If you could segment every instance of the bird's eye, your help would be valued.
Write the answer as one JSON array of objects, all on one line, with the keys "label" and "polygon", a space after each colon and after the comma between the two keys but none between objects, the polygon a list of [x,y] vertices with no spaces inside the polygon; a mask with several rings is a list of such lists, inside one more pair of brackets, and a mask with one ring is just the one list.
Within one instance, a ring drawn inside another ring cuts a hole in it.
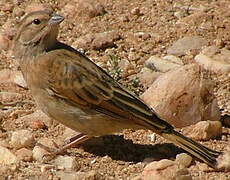
[{"label": "bird's eye", "polygon": [[42,22],[38,19],[34,19],[33,21],[33,25],[34,24],[38,25]]}]

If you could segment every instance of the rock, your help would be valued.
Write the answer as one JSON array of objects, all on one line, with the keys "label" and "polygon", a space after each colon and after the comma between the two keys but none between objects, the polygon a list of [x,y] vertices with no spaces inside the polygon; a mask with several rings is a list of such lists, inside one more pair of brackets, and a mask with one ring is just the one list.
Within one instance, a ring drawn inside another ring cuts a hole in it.
[{"label": "rock", "polygon": [[90,179],[94,180],[102,178],[101,177],[96,171],[92,170],[91,171],[85,172],[69,172],[61,171],[57,171],[56,175],[57,173],[57,175],[60,179],[61,180],[84,180],[82,179],[87,180],[92,180]]},{"label": "rock", "polygon": [[47,164],[42,164],[41,167],[41,172],[44,173],[52,169],[55,169],[55,165]]},{"label": "rock", "polygon": [[189,137],[195,140],[208,140],[214,138],[215,138],[221,135],[222,131],[222,125],[220,121],[201,121],[194,125],[192,125],[183,129],[183,134],[184,134]]},{"label": "rock", "polygon": [[229,74],[230,72],[230,51],[226,49],[219,49],[219,50],[215,47],[211,46],[203,50],[202,53],[201,53],[195,57],[195,61],[201,66],[205,69],[212,72],[216,73],[225,74]]},{"label": "rock", "polygon": [[34,113],[24,116],[21,117],[17,120],[20,121],[25,122],[27,124],[32,128],[34,129],[38,129],[40,128],[42,129],[47,127],[51,127],[53,124],[53,120],[40,110],[36,110]]},{"label": "rock", "polygon": [[157,72],[153,71],[148,68],[144,67],[138,75],[137,75],[139,79],[141,84],[143,85],[144,89],[146,89],[151,86],[154,81],[161,75],[163,74],[161,72]]},{"label": "rock", "polygon": [[13,83],[25,88],[27,88],[27,85],[25,81],[21,72],[19,71],[14,71],[7,69],[3,69],[5,70],[1,70],[0,73],[0,82],[7,83]]},{"label": "rock", "polygon": [[175,162],[178,163],[179,166],[185,168],[185,167],[189,167],[189,165],[190,165],[192,161],[192,157],[189,155],[185,153],[180,153],[182,154],[178,154],[176,157],[176,158]]},{"label": "rock", "polygon": [[19,86],[24,87],[22,88],[27,88],[28,87],[26,81],[25,81],[23,76],[21,72],[19,71],[17,71],[12,74],[13,82]]},{"label": "rock", "polygon": [[209,18],[210,19],[211,17],[212,16],[207,13],[202,11],[198,11],[190,15],[183,18],[180,18],[177,22],[178,25],[185,26],[189,27],[199,25],[203,22],[207,22]]},{"label": "rock", "polygon": [[151,179],[158,180],[163,180],[161,179],[168,180],[172,180],[176,179],[185,180],[192,180],[192,178],[189,172],[186,168],[180,169],[177,164],[173,161],[166,159],[164,159],[159,161],[153,162],[147,165],[144,169],[142,173],[142,179],[145,180],[153,180]]},{"label": "rock", "polygon": [[34,142],[34,137],[32,132],[28,130],[17,130],[19,131],[14,131],[12,134],[11,138],[10,143],[13,147],[18,149],[21,148],[25,147],[29,147],[33,146],[35,141]]},{"label": "rock", "polygon": [[209,43],[206,40],[198,36],[192,36],[190,37],[185,37],[174,42],[172,46],[168,48],[167,53],[170,54],[179,56],[184,55],[188,54],[186,53],[192,50],[200,50],[202,47],[207,45]]},{"label": "rock", "polygon": [[99,1],[91,0],[74,0],[76,1],[72,4],[75,5],[75,9],[73,9],[75,13],[78,16],[93,18],[94,17],[103,15],[107,12],[106,11],[103,4],[102,5]]},{"label": "rock", "polygon": [[155,56],[151,56],[145,63],[145,66],[154,71],[161,72],[167,72],[173,69],[175,69],[179,67],[181,67],[181,65],[177,64],[167,60],[165,60]]},{"label": "rock", "polygon": [[[142,94],[141,98],[156,111],[159,116],[173,125],[180,128],[193,124],[203,120],[220,120],[220,114],[218,106],[216,105],[216,101],[212,91],[213,87],[212,82],[202,77],[200,69],[198,65],[193,64],[189,64],[181,67],[175,70],[172,70],[162,75],[156,79],[149,89]],[[214,113],[219,112],[216,114]]]},{"label": "rock", "polygon": [[121,74],[123,78],[124,76],[124,78],[128,76],[134,74],[132,73],[134,70],[134,66],[131,62],[126,59],[123,59],[119,61],[118,66],[121,70]]},{"label": "rock", "polygon": [[33,158],[32,157],[33,155],[31,150],[24,148],[22,148],[18,150],[17,149],[16,153],[15,153],[18,159],[18,160],[27,162],[31,162]]},{"label": "rock", "polygon": [[186,11],[176,11],[175,13],[174,11],[174,16],[178,18],[179,19],[180,19],[186,16],[187,15]]},{"label": "rock", "polygon": [[16,156],[6,148],[1,146],[0,147],[0,164],[8,165],[9,164],[14,164],[18,162],[16,161],[18,161]]},{"label": "rock", "polygon": [[92,18],[98,16],[104,15],[106,12],[104,5],[97,1],[93,0],[75,0],[74,2],[70,2],[63,7],[62,10],[62,14],[71,18],[72,17],[77,17],[75,16],[81,17]]},{"label": "rock", "polygon": [[34,130],[42,129],[46,129],[47,127],[43,121],[41,120],[34,119],[31,123],[30,121],[30,127]]},{"label": "rock", "polygon": [[87,50],[91,49],[98,50],[102,49],[103,50],[107,48],[115,47],[115,43],[113,43],[119,39],[120,39],[120,35],[116,32],[115,31],[112,31],[108,32],[96,33],[88,34],[77,39],[72,45],[73,46],[79,48],[83,48],[81,49]]},{"label": "rock", "polygon": [[4,83],[12,82],[12,71],[8,69],[4,69],[0,71],[0,81]]},{"label": "rock", "polygon": [[131,14],[139,16],[143,15],[143,14],[140,9],[139,7],[136,7],[131,10]]},{"label": "rock", "polygon": [[44,161],[46,156],[49,155],[49,152],[39,146],[35,146],[33,149],[32,154],[33,152],[33,159],[39,162],[43,162]]},{"label": "rock", "polygon": [[174,63],[181,65],[184,65],[183,61],[178,57],[173,55],[167,55],[163,57],[163,59],[171,62]]},{"label": "rock", "polygon": [[221,170],[229,171],[230,169],[230,152],[228,151],[226,152],[222,155],[221,154],[219,158],[218,156],[217,167],[220,171]]},{"label": "rock", "polygon": [[5,51],[9,49],[10,45],[10,40],[2,33],[0,33],[0,50],[5,50]]},{"label": "rock", "polygon": [[65,156],[60,156],[60,155],[56,157],[54,161],[54,164],[60,167],[63,167],[60,169],[70,170],[68,171],[72,170],[76,170],[77,168],[77,162],[75,157]]}]

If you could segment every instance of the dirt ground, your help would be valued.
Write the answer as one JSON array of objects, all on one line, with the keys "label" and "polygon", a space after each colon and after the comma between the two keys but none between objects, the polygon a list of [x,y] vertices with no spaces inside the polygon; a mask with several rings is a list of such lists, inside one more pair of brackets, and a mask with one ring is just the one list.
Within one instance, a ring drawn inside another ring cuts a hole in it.
[{"label": "dirt ground", "polygon": [[[85,15],[83,10],[79,8],[72,11],[66,8],[67,3],[74,4],[74,2],[65,0],[60,1],[56,0],[41,0],[41,2],[49,4],[60,14],[65,15],[65,21],[61,24],[60,35],[59,39],[64,42],[70,45],[74,44],[77,38],[90,33],[96,33],[110,31],[114,31],[118,32],[120,36],[119,40],[115,41],[115,47],[104,50],[97,50],[89,49],[84,53],[105,69],[111,68],[111,64],[107,63],[112,56],[121,59],[126,59],[132,62],[135,67],[135,73],[130,76],[118,78],[119,82],[133,90],[140,95],[144,90],[140,83],[135,83],[136,75],[142,69],[144,61],[153,55],[162,56],[167,54],[166,50],[178,39],[185,36],[198,35],[206,39],[210,45],[214,45],[230,49],[230,1],[226,0],[143,0],[101,0],[97,1],[104,7],[105,11],[102,15],[92,17]],[[85,144],[79,148],[73,148],[68,151],[68,155],[77,157],[77,171],[88,172],[95,169],[96,174],[93,179],[132,179],[140,175],[146,164],[146,159],[151,158],[155,160],[159,160],[165,158],[174,159],[177,153],[182,151],[157,135],[155,142],[151,142],[152,131],[138,131],[126,130],[121,134],[113,135],[104,137],[92,145]],[[26,129],[30,128],[27,124],[21,121],[17,121],[17,118],[36,111],[36,106],[32,98],[28,89],[23,88],[11,83],[0,82],[0,91],[16,92],[22,94],[19,100],[24,103],[11,107],[11,113],[6,116],[0,114],[0,136],[1,140],[9,138],[10,132],[20,129]],[[9,168],[4,174],[0,174],[0,179],[59,179],[58,172],[63,170],[55,169],[51,171],[41,172],[41,164],[37,162],[21,162],[14,167]],[[15,0],[10,1],[0,0],[0,27],[4,25],[7,20],[15,19],[18,12],[16,9],[22,9],[32,2],[28,0],[23,1]],[[194,179],[230,179],[230,172],[203,171],[202,164],[195,159],[189,169]],[[64,131],[64,126],[57,124],[46,129],[32,130],[36,139],[44,137],[56,140],[60,138]],[[201,143],[216,150],[222,151],[226,151],[227,147],[230,142],[229,129],[225,127],[223,130],[223,135],[218,139],[211,140]],[[5,69],[18,69],[18,67],[6,51],[0,51],[0,70]],[[185,63],[190,63],[197,52],[190,52],[192,53],[181,57]],[[5,2],[12,4],[14,8],[8,11],[1,10]],[[145,37],[139,34],[147,34]],[[23,2],[17,5],[16,2]],[[83,13],[77,13],[81,10]]]}]

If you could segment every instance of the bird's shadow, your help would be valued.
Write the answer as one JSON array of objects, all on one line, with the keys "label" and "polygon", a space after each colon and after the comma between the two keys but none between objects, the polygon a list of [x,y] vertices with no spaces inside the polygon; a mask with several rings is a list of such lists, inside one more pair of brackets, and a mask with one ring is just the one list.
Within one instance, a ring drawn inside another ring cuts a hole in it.
[{"label": "bird's shadow", "polygon": [[101,157],[108,155],[110,157],[114,160],[119,160],[127,162],[135,162],[133,163],[143,162],[144,159],[149,158],[152,160],[159,160],[167,158],[168,159],[172,158],[174,159],[177,154],[185,151],[183,151],[183,150],[170,143],[158,144],[154,145],[140,144],[135,144],[130,140],[124,139],[123,136],[115,135],[108,135],[110,136],[105,136],[93,139],[88,142],[84,143],[82,146],[84,150],[91,153]]}]

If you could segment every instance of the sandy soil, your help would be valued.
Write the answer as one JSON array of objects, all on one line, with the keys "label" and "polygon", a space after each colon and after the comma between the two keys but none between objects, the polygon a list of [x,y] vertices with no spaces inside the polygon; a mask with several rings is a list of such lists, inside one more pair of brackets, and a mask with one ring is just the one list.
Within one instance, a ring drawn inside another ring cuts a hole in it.
[{"label": "sandy soil", "polygon": [[[115,42],[116,47],[103,50],[95,50],[89,49],[85,53],[104,68],[108,69],[112,67],[107,62],[111,56],[121,59],[127,59],[135,65],[135,74],[127,77],[118,78],[120,83],[130,88],[139,94],[144,91],[141,84],[135,84],[134,82],[136,75],[141,69],[144,63],[150,56],[155,55],[162,56],[167,54],[166,49],[171,46],[174,41],[184,36],[197,35],[204,37],[210,45],[215,45],[222,47],[230,48],[230,10],[229,12],[230,2],[227,0],[199,0],[195,1],[189,0],[184,1],[176,0],[121,0],[117,1],[111,0],[101,0],[97,1],[104,7],[106,13],[99,16],[92,17],[76,12],[80,10],[88,12],[84,8],[75,10],[75,12],[69,10],[65,7],[67,3],[74,3],[69,1],[42,0],[42,2],[50,4],[58,13],[66,16],[65,21],[61,24],[60,35],[59,39],[72,46],[78,37],[91,33],[95,33],[109,31],[117,31],[120,35],[120,39]],[[152,132],[140,130],[135,132],[130,130],[126,130],[121,134],[108,136],[100,138],[94,143],[90,145],[86,144],[79,148],[73,148],[68,151],[68,155],[77,157],[77,170],[84,172],[95,170],[95,179],[131,179],[137,176],[142,172],[145,165],[145,159],[150,157],[155,160],[166,158],[174,159],[177,153],[182,151],[180,149],[167,142],[161,137],[157,136],[155,141],[151,143]],[[23,95],[17,100],[24,103],[14,105],[14,106],[7,110],[12,112],[0,115],[0,136],[1,140],[9,139],[9,133],[18,129],[24,129],[31,128],[24,122],[18,121],[17,118],[36,111],[36,106],[30,94],[29,90],[19,87],[11,83],[0,82],[0,91],[16,92]],[[0,175],[0,179],[59,179],[57,173],[63,170],[56,169],[45,172],[41,172],[41,164],[37,162],[20,162],[19,164],[6,170]],[[210,171],[206,172],[202,170],[202,163],[195,160],[189,169],[194,179],[230,179],[230,173]],[[44,137],[60,141],[65,128],[59,124],[54,125],[46,129],[33,130],[36,139]],[[224,128],[222,137],[202,143],[214,149],[223,151],[227,149],[230,139],[228,128]],[[8,20],[15,19],[17,13],[16,9],[24,8],[33,1],[22,0],[21,5],[14,5],[13,9],[9,11],[4,11],[0,9],[0,27]],[[0,70],[5,69],[18,69],[17,63],[15,63],[5,51],[0,51]],[[197,52],[192,53],[181,57],[185,63],[191,62]],[[1,0],[1,7],[4,7],[5,0]],[[147,36],[141,36],[137,33],[147,34]]]}]

